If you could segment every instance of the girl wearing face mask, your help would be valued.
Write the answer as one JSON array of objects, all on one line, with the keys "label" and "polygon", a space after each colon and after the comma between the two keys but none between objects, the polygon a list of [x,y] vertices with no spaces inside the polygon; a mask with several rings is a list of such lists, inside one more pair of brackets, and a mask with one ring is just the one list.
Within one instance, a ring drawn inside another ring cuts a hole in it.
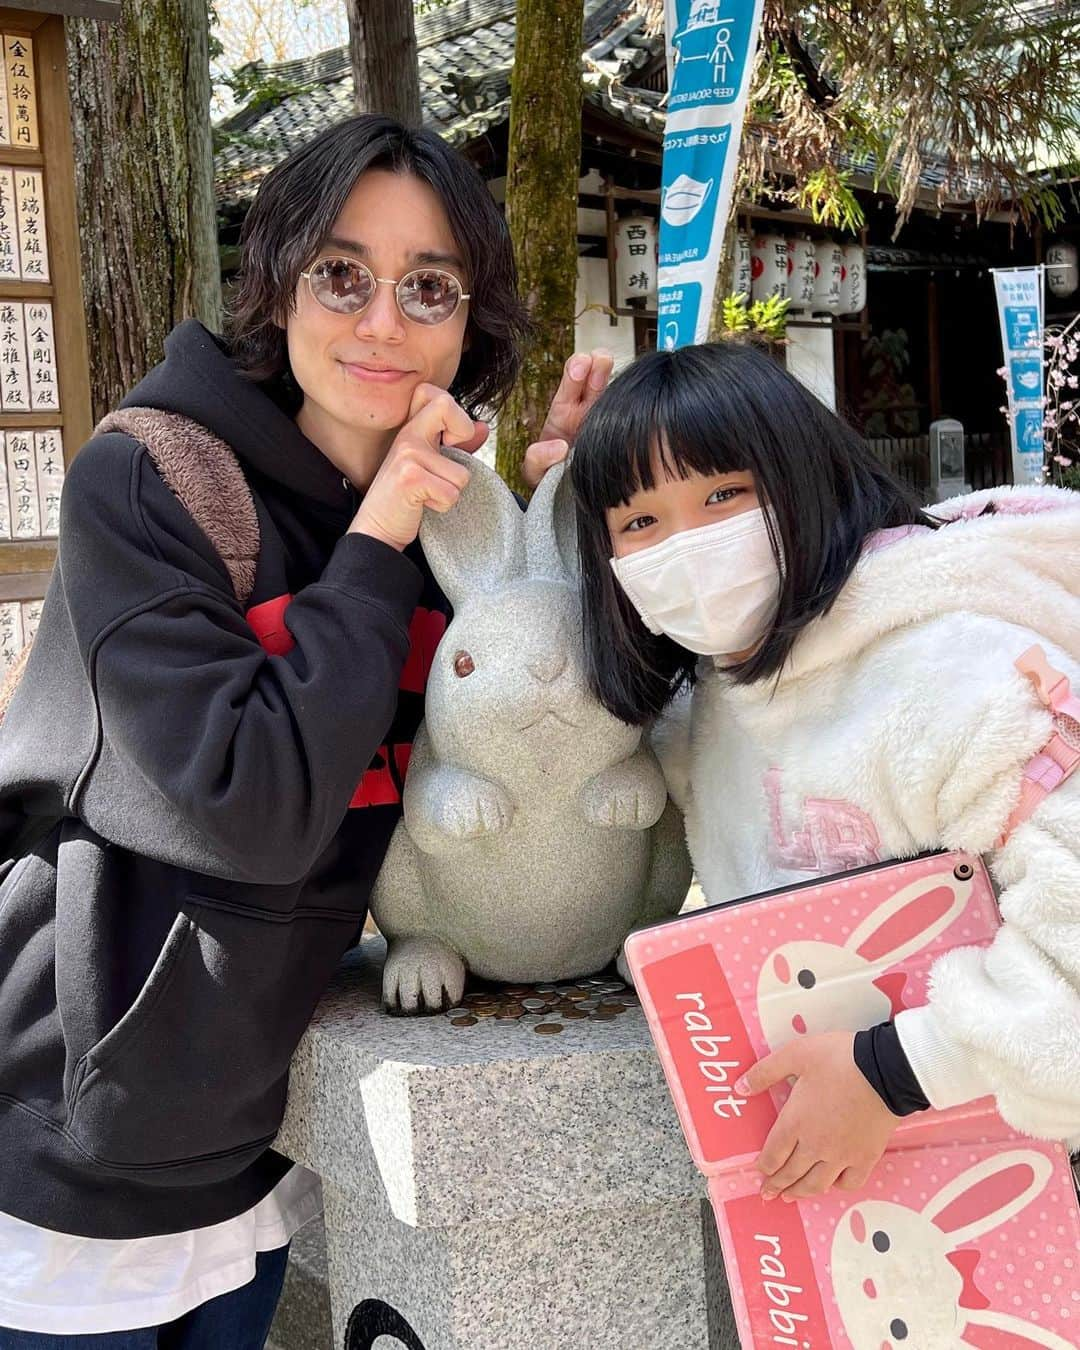
[{"label": "girl wearing face mask", "polygon": [[[863,441],[766,355],[745,346],[721,344],[646,355],[613,382],[582,426],[571,469],[578,510],[586,643],[593,688],[607,708],[633,724],[647,723],[691,684],[662,752],[672,792],[683,808],[697,873],[710,904],[927,850],[954,848],[986,853],[1001,885],[1002,930],[991,948],[954,951],[935,964],[929,1003],[866,1032],[802,1035],[753,1067],[738,1088],[751,1095],[790,1077],[796,1085],[759,1159],[764,1196],[791,1199],[864,1184],[903,1114],[993,1095],[1004,1119],[1029,1134],[1080,1143],[1080,773],[1063,782],[999,850],[994,847],[1053,728],[1051,714],[1013,664],[1035,642],[1080,690],[1080,496],[1050,487],[994,489],[944,503],[929,513],[873,458]],[[1080,748],[1080,723],[1059,721]]]}]

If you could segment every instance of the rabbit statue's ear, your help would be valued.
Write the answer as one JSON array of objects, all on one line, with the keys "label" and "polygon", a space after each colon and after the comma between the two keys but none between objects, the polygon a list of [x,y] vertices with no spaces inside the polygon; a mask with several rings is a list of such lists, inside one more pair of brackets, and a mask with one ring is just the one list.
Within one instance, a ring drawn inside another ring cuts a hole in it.
[{"label": "rabbit statue's ear", "polygon": [[1076,1350],[1076,1343],[1051,1331],[1011,1315],[992,1311],[972,1311],[964,1310],[965,1325],[961,1335],[961,1344],[974,1350]]},{"label": "rabbit statue's ear", "polygon": [[868,914],[844,944],[869,963],[877,964],[898,962],[927,946],[958,918],[972,892],[972,881],[958,879],[951,870],[943,870],[909,884],[885,900]]},{"label": "rabbit statue's ear", "polygon": [[446,447],[443,454],[470,469],[470,478],[457,503],[446,514],[425,510],[418,536],[434,577],[455,608],[470,594],[495,590],[524,572],[524,515],[515,497],[494,470],[465,452]]},{"label": "rabbit statue's ear", "polygon": [[1031,1149],[1017,1149],[994,1155],[967,1169],[942,1188],[925,1206],[924,1215],[950,1238],[955,1248],[1000,1226],[1031,1203],[1046,1186],[1053,1172],[1053,1165],[1046,1155]]},{"label": "rabbit statue's ear", "polygon": [[575,581],[579,575],[576,516],[567,462],[549,468],[534,493],[526,517],[526,543],[527,569],[530,576]]}]

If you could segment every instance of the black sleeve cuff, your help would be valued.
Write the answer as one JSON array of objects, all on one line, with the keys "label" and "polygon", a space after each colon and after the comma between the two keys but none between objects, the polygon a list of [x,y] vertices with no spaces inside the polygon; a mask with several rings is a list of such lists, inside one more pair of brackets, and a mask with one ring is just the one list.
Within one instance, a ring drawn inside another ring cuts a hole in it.
[{"label": "black sleeve cuff", "polygon": [[890,1111],[897,1116],[903,1117],[929,1108],[930,1104],[916,1078],[901,1044],[894,1024],[890,1021],[857,1033],[854,1040],[853,1055],[855,1064]]},{"label": "black sleeve cuff", "polygon": [[320,579],[321,583],[333,586],[360,600],[378,603],[396,615],[407,630],[414,609],[420,598],[424,579],[418,567],[406,554],[375,538],[359,532],[351,532],[343,535],[337,542]]}]

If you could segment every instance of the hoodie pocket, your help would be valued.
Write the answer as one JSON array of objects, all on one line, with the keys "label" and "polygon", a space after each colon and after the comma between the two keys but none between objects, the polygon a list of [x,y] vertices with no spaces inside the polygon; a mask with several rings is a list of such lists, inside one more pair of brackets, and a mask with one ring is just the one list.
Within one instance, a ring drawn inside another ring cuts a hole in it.
[{"label": "hoodie pocket", "polygon": [[350,937],[351,925],[301,917],[290,923],[268,922],[218,908],[201,898],[192,898],[176,916],[151,971],[126,1014],[75,1063],[68,1092],[68,1133],[99,1166],[141,1176],[154,1172],[156,1184],[190,1185],[215,1182],[242,1171],[274,1140],[284,1110],[290,1058]]}]

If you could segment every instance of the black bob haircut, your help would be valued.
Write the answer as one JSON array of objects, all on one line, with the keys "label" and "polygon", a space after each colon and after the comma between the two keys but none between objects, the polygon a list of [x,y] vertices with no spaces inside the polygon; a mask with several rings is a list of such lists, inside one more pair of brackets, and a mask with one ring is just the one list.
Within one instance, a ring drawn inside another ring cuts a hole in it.
[{"label": "black bob haircut", "polygon": [[577,512],[587,670],[593,690],[610,713],[636,726],[654,718],[681,687],[692,682],[698,657],[664,635],[650,634],[620,587],[609,563],[613,551],[604,513],[627,502],[637,490],[654,488],[654,456],[659,453],[667,478],[751,471],[763,504],[770,504],[777,527],[769,530],[774,554],[784,559],[777,615],[761,644],[748,659],[728,669],[733,680],[743,684],[778,676],[801,629],[831,607],[856,563],[866,538],[879,529],[912,524],[936,525],[914,498],[873,456],[863,440],[764,352],[739,342],[720,342],[645,354],[619,375],[586,416],[575,446],[570,471]]},{"label": "black bob haircut", "polygon": [[229,336],[239,367],[253,379],[266,380],[289,373],[285,332],[275,321],[292,310],[299,276],[315,259],[361,174],[374,167],[412,175],[429,185],[440,199],[468,270],[468,313],[465,350],[450,392],[473,415],[498,410],[514,384],[531,327],[525,307],[517,294],[517,276],[509,234],[501,213],[476,168],[432,131],[412,130],[385,116],[362,114],[337,123],[293,153],[266,176],[243,224],[240,276],[230,306]]}]

